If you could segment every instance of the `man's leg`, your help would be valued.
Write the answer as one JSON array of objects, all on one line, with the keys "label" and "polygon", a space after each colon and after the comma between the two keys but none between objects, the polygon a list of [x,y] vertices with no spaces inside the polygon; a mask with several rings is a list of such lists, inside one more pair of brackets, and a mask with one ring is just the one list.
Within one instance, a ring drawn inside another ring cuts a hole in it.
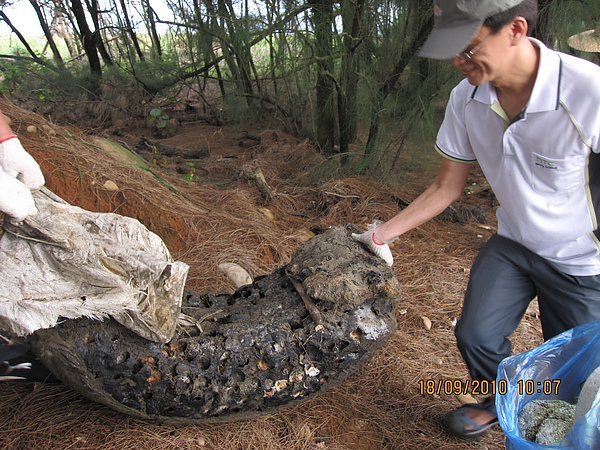
[{"label": "man's leg", "polygon": [[495,380],[499,361],[510,355],[511,347],[508,337],[517,327],[529,304],[536,294],[535,287],[530,277],[530,271],[535,255],[514,241],[495,235],[483,247],[472,268],[461,315],[455,330],[458,347],[473,379],[478,380]]},{"label": "man's leg", "polygon": [[[473,379],[480,380],[495,380],[499,361],[510,355],[511,347],[508,337],[518,325],[529,303],[536,295],[535,287],[530,277],[530,271],[534,261],[533,254],[522,246],[508,239],[495,235],[483,247],[472,268],[461,316],[455,330],[458,347]],[[467,404],[449,413],[446,418],[446,423],[452,432],[463,437],[479,436],[498,421],[492,397],[479,404]]]},{"label": "man's leg", "polygon": [[540,257],[540,261],[536,263],[533,278],[538,294],[538,300],[544,339],[547,340],[558,334],[579,325],[600,319],[600,275],[590,276],[573,276],[562,273]]}]

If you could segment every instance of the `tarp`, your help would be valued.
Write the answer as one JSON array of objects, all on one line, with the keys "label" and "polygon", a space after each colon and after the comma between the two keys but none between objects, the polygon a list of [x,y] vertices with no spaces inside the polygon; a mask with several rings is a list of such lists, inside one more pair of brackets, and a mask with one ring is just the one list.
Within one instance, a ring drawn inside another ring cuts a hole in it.
[{"label": "tarp", "polygon": [[53,327],[59,320],[83,317],[101,319],[110,316],[144,338],[159,342],[169,342],[174,332],[180,312],[183,292],[189,268],[185,263],[174,261],[162,240],[137,220],[112,213],[95,213],[70,205],[47,189],[33,193],[39,213],[16,225],[5,218],[4,231],[0,241],[0,329],[10,335],[25,336],[39,329]]}]

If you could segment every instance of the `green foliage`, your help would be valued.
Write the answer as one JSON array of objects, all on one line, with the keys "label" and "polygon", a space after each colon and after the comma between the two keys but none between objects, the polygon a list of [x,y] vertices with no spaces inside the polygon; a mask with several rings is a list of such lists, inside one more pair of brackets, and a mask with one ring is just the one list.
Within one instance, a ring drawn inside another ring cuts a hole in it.
[{"label": "green foliage", "polygon": [[[600,2],[597,0],[582,0],[580,1],[549,1],[541,3],[540,16],[540,20],[536,31],[542,39],[550,46],[558,50],[570,53],[574,51],[567,45],[567,39],[571,36],[580,32],[596,28],[600,22]],[[583,52],[580,56],[590,58],[594,61],[597,61],[593,54]]]},{"label": "green foliage", "polygon": [[172,135],[173,131],[171,118],[168,114],[164,112],[162,108],[153,108],[148,114],[146,121],[150,123],[155,133],[159,137],[166,137]]},{"label": "green foliage", "polygon": [[195,176],[196,170],[193,162],[188,162],[189,170],[189,171],[185,176],[186,181],[191,182],[193,181]]},{"label": "green foliage", "polygon": [[162,109],[156,108],[150,111],[146,119],[148,121],[154,120],[154,126],[159,129],[164,128],[168,125],[168,122],[170,118],[168,114],[164,113]]},{"label": "green foliage", "polygon": [[4,76],[0,83],[1,89],[10,91],[14,94],[39,101],[59,101],[69,96],[80,97],[82,92],[87,92],[91,88],[88,71],[78,71],[78,66],[73,66],[67,71],[58,71],[37,64],[31,60],[19,60],[12,62],[8,60],[1,60],[0,69]]},{"label": "green foliage", "polygon": [[[13,35],[8,36],[0,36],[0,53],[21,56],[27,56],[28,53],[24,45]],[[27,37],[28,44],[37,56],[43,59],[51,59],[52,55],[49,51],[46,39],[42,36],[40,37]],[[63,40],[58,42],[59,51],[66,52],[66,47]]]},{"label": "green foliage", "polygon": [[0,62],[0,92],[9,92],[11,91],[22,82],[26,75],[27,70],[25,64],[14,62],[8,60]]},{"label": "green foliage", "polygon": [[54,97],[54,93],[52,90],[40,88],[41,89],[36,89],[29,91],[31,95],[35,97],[40,100],[47,101],[53,101],[55,96]]},{"label": "green foliage", "polygon": [[[131,3],[127,2],[128,11],[107,10],[102,12],[102,28],[94,36],[104,44],[114,65],[103,59],[102,79],[92,77],[80,34],[71,30],[72,45],[67,48],[66,39],[55,39],[67,70],[59,73],[33,61],[36,56],[55,66],[57,56],[51,52],[44,38],[27,38],[33,55],[14,37],[0,39],[0,52],[19,56],[13,60],[0,58],[0,91],[22,94],[57,119],[57,113],[95,119],[99,127],[122,120],[122,115],[145,119],[158,137],[166,137],[174,132],[175,122],[164,109],[181,100],[195,109],[200,106],[214,121],[263,122],[267,126],[283,126],[285,130],[321,143],[323,148],[335,153],[341,147],[347,153],[328,155],[318,166],[318,178],[366,172],[382,178],[399,178],[398,174],[427,169],[428,159],[418,160],[408,158],[409,142],[421,142],[428,155],[440,122],[448,92],[460,76],[448,63],[421,60],[414,55],[432,15],[430,0],[363,1],[343,0],[333,3],[325,22],[319,22],[318,8],[309,7],[315,2],[250,0],[243,2],[228,0],[208,0],[200,2],[168,2],[173,16],[173,26],[163,22],[160,29],[151,30],[152,24],[141,19]],[[593,0],[576,1],[543,0],[541,30],[551,46],[568,51],[566,40],[571,34],[595,27],[600,20],[600,2]],[[123,31],[125,14],[137,24],[134,39]],[[46,17],[54,17],[54,2],[41,4]],[[331,83],[324,89],[316,89],[317,81]],[[194,166],[185,177],[193,180],[196,176]],[[51,101],[56,103],[56,111],[49,111]],[[158,32],[159,43],[154,39],[151,31]],[[88,10],[85,17],[91,18],[94,11]]]}]

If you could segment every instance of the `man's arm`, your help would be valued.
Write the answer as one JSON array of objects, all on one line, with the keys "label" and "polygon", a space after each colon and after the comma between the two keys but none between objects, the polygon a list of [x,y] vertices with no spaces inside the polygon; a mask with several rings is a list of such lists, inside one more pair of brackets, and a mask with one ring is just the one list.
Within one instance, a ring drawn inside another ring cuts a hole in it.
[{"label": "man's arm", "polygon": [[383,242],[391,241],[406,232],[418,226],[435,217],[445,210],[448,206],[460,198],[467,180],[472,164],[454,161],[447,158],[443,158],[440,170],[434,182],[418,197],[407,207],[391,219],[377,228],[376,236]]},{"label": "man's arm", "polygon": [[361,234],[353,234],[354,239],[364,244],[376,255],[382,258],[389,266],[393,266],[393,257],[388,244],[394,241],[397,237],[431,219],[441,213],[452,203],[461,197],[471,167],[470,163],[458,162],[443,157],[441,169],[435,181],[418,197],[407,207],[387,222],[382,224],[376,223],[370,225],[368,230]]}]

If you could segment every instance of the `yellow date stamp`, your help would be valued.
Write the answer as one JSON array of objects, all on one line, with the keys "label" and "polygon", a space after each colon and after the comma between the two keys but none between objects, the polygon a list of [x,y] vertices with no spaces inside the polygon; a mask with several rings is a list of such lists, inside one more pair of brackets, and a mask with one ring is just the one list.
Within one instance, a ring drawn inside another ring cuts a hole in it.
[{"label": "yellow date stamp", "polygon": [[[440,379],[438,380],[428,379],[418,381],[418,385],[420,394],[435,395],[481,395],[485,396],[492,395],[506,395],[509,390],[509,384],[507,380],[500,379],[496,380],[473,380],[451,379]],[[526,379],[522,380],[517,380],[511,389],[520,395],[532,395],[536,393],[547,395],[558,395],[561,380],[557,379],[548,379],[539,381]]]}]

